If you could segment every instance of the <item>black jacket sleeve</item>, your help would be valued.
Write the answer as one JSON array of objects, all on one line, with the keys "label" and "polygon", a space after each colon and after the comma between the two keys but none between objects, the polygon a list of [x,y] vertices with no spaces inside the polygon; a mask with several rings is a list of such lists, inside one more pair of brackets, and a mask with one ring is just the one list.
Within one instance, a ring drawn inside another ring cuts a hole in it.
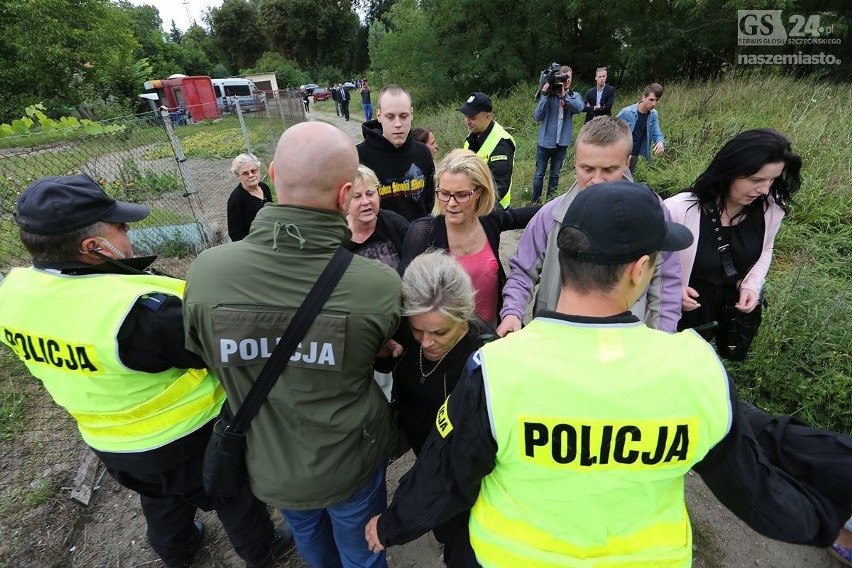
[{"label": "black jacket sleeve", "polygon": [[602,108],[598,111],[598,115],[611,115],[611,111],[614,103],[615,97],[615,88],[611,86],[606,85],[602,96],[601,105]]},{"label": "black jacket sleeve", "polygon": [[744,419],[735,391],[734,382],[729,380],[732,409],[732,424],[728,435],[718,444],[694,467],[720,502],[756,531],[772,539],[791,543],[825,547],[832,543],[849,515],[849,502],[835,503],[806,482],[797,480],[787,472],[773,465],[757,441],[748,420]]},{"label": "black jacket sleeve", "polygon": [[410,263],[414,258],[425,251],[433,245],[432,236],[436,219],[430,216],[414,220],[409,227],[404,240],[398,272],[402,276]]},{"label": "black jacket sleeve", "polygon": [[500,231],[521,229],[525,229],[529,222],[539,210],[542,206],[531,206],[533,207],[516,208],[512,208],[505,210],[499,208],[495,209],[494,214],[499,215],[498,219]]},{"label": "black jacket sleeve", "polygon": [[184,327],[182,313],[182,301],[179,297],[162,294],[153,294],[139,299],[129,312],[119,330],[117,337],[120,361],[128,367],[141,372],[154,373],[162,372],[172,368],[194,368],[201,369],[207,367],[201,357],[185,349]]},{"label": "black jacket sleeve", "polygon": [[462,377],[445,404],[448,420],[453,427],[442,435],[434,425],[417,460],[411,470],[402,477],[390,507],[379,519],[377,528],[380,540],[384,546],[403,544],[415,539],[462,512],[470,509],[478,497],[481,480],[495,468],[497,445],[491,433],[480,368],[472,357],[468,362]]},{"label": "black jacket sleeve", "polygon": [[852,503],[852,436],[814,428],[791,416],[775,416],[767,413],[746,402],[740,401],[740,408],[743,415],[750,425],[759,444],[772,463],[787,472],[798,480],[806,482],[834,501],[841,503]]},{"label": "black jacket sleeve", "polygon": [[587,91],[584,98],[585,105],[584,106],[584,111],[588,113],[593,113],[596,100],[595,92],[595,88],[593,87]]},{"label": "black jacket sleeve", "polygon": [[430,158],[428,164],[428,171],[426,172],[425,185],[422,195],[423,203],[425,209],[427,213],[431,213],[435,204],[435,166],[434,161],[431,160],[431,151],[429,154]]},{"label": "black jacket sleeve", "polygon": [[377,223],[381,225],[382,232],[388,237],[402,258],[404,241],[410,224],[406,218],[399,214],[393,211],[380,209],[377,215]]},{"label": "black jacket sleeve", "polygon": [[494,179],[498,202],[504,197],[509,190],[513,171],[513,164],[515,148],[513,143],[506,139],[501,139],[490,156],[488,165]]}]

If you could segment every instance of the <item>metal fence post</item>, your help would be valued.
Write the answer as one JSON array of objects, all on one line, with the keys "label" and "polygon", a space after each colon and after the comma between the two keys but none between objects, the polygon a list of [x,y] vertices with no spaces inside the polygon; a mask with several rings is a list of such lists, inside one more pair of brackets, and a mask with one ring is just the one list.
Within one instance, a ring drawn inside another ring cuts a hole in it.
[{"label": "metal fence post", "polygon": [[245,141],[246,149],[247,153],[253,154],[249,135],[245,121],[238,96],[234,98],[235,107],[242,132]]},{"label": "metal fence post", "polygon": [[287,128],[286,124],[286,120],[284,110],[281,104],[280,90],[274,91],[274,96],[281,120],[283,129]]},{"label": "metal fence post", "polygon": [[213,229],[204,210],[202,202],[194,185],[189,165],[179,140],[175,133],[169,112],[167,108],[162,107],[160,112],[166,132],[173,149],[179,172],[184,181],[186,191],[184,195],[192,210],[202,229],[202,237],[205,241],[205,245],[209,246],[214,240]]}]

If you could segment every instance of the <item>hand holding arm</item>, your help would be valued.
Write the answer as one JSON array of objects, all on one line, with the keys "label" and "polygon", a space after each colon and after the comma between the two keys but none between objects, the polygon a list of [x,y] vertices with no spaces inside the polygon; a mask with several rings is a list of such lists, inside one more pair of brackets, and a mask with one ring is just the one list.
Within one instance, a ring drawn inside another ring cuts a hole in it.
[{"label": "hand holding arm", "polygon": [[506,315],[502,320],[496,330],[499,337],[503,337],[512,332],[520,330],[522,326],[521,320],[515,315]]}]

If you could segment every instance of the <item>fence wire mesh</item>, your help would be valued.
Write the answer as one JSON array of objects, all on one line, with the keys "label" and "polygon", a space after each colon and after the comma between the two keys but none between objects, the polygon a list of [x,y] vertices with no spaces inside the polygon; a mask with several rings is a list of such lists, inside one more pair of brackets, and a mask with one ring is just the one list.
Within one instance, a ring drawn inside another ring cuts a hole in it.
[{"label": "fence wire mesh", "polygon": [[[94,135],[79,129],[0,138],[0,279],[14,268],[32,264],[20,242],[14,216],[18,194],[39,177],[83,173],[90,175],[115,199],[151,206],[151,214],[144,220],[131,226],[131,240],[137,255],[158,254],[154,267],[177,277],[184,277],[191,261],[204,249],[226,240],[226,201],[239,182],[229,169],[234,156],[251,150],[263,161],[264,174],[283,129],[306,118],[296,91],[270,92],[262,109],[250,113],[224,112],[220,120],[192,122],[186,109],[129,116],[97,124],[116,127]],[[42,386],[10,350],[3,346],[0,350],[0,546],[0,565],[53,565],[71,531],[79,529],[81,509],[66,505],[79,467],[89,451],[80,438],[73,420],[54,403]],[[64,513],[53,521],[66,525],[49,540],[30,525],[47,516],[55,516],[58,509]]]}]

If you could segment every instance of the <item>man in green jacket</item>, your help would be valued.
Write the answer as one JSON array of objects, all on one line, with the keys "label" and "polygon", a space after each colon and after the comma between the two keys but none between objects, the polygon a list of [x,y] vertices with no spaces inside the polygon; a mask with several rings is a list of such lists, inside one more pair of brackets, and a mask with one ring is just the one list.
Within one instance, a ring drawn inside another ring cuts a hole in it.
[{"label": "man in green jacket", "polygon": [[[365,522],[386,507],[385,471],[392,435],[387,401],[372,377],[372,363],[379,349],[392,336],[399,322],[401,286],[398,274],[383,264],[356,255],[248,429],[246,459],[251,488],[260,499],[279,508],[292,527],[299,551],[310,566],[386,566],[384,555],[372,556],[362,537]],[[359,159],[353,141],[338,129],[324,123],[301,123],[287,130],[279,141],[274,160],[274,182],[279,204],[261,208],[245,240],[204,251],[190,268],[185,299],[185,328],[188,348],[198,352],[219,374],[232,411],[239,407],[293,315],[336,250],[351,235],[345,220]]]}]

